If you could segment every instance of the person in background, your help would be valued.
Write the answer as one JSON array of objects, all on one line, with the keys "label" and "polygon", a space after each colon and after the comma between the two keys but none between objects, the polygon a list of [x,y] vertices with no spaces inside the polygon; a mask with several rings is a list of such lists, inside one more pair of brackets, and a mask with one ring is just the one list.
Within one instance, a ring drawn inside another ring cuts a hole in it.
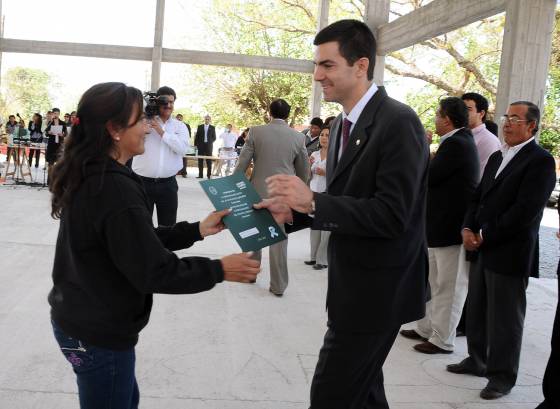
[{"label": "person in background", "polygon": [[464,220],[462,232],[463,244],[466,250],[479,252],[476,266],[470,271],[468,290],[469,298],[466,315],[468,356],[462,362],[447,365],[447,370],[452,373],[482,376],[489,380],[480,393],[481,398],[489,400],[497,399],[509,394],[517,381],[527,301],[526,292],[530,276],[538,277],[539,255],[539,228],[545,205],[554,187],[556,179],[554,158],[534,141],[540,122],[540,110],[534,103],[527,101],[518,101],[509,105],[506,115],[502,117],[504,144],[501,149],[490,156],[481,181],[476,190]]},{"label": "person in background", "polygon": [[58,159],[64,139],[67,135],[67,127],[65,122],[59,119],[60,112],[60,108],[52,108],[52,119],[45,130],[45,134],[48,135],[48,142],[45,157],[47,163],[48,169],[47,184],[50,180],[50,174],[52,167]]},{"label": "person in background", "polygon": [[238,155],[240,154],[242,148],[246,142],[250,129],[251,128],[246,128],[237,139],[236,143],[235,144],[235,149]]},{"label": "person in background", "polygon": [[310,122],[310,126],[307,135],[306,133],[305,144],[309,157],[315,150],[316,152],[319,148],[319,137],[321,130],[323,126],[323,120],[319,117],[314,117]]},{"label": "person in background", "polygon": [[[187,158],[183,156],[182,160],[183,164],[183,165],[182,169],[178,172],[183,178],[187,178]],[[177,120],[184,123],[187,128],[189,136],[189,140],[190,138],[191,132],[191,128],[189,124],[185,122],[184,122],[182,114],[178,113],[175,118]],[[190,145],[190,140],[189,143]]]},{"label": "person in background", "polygon": [[154,228],[150,203],[141,178],[124,165],[129,159],[144,152],[144,141],[150,128],[143,114],[143,100],[141,91],[121,83],[101,83],[93,86],[80,98],[77,114],[78,120],[68,140],[62,157],[53,168],[50,189],[52,193],[51,215],[60,220],[52,273],[53,285],[48,297],[51,308],[51,320],[54,336],[61,352],[71,366],[76,376],[81,409],[115,408],[137,409],[139,402],[139,391],[135,375],[136,345],[141,331],[148,323],[152,307],[154,293],[169,294],[187,294],[208,291],[223,280],[246,283],[255,280],[260,265],[247,254],[233,254],[216,261],[203,257],[178,257],[173,251],[190,247],[197,242],[224,229],[222,219],[230,210],[211,213],[206,219],[196,223],[181,222],[170,226]]},{"label": "person in background", "polygon": [[[275,99],[270,103],[269,110],[271,119],[268,124],[252,127],[247,141],[243,147],[234,171],[236,173],[245,173],[253,160],[254,166],[250,180],[261,198],[266,198],[268,194],[266,184],[267,178],[275,174],[293,175],[306,183],[309,175],[309,160],[304,144],[304,135],[288,126],[287,120],[289,116],[291,107],[284,99]],[[289,277],[287,257],[288,247],[288,239],[269,246],[270,276],[269,292],[280,298],[284,293],[288,285]],[[254,251],[254,257],[261,261],[262,250]],[[280,223],[280,228],[284,231],[284,225]]]},{"label": "person in background", "polygon": [[[211,125],[211,118],[209,114],[204,117],[204,124],[200,124],[197,129],[195,137],[195,145],[197,148],[198,155],[207,156],[213,156],[213,143],[216,139],[216,133],[214,125]],[[212,159],[206,159],[207,173],[207,178],[211,179],[212,163]],[[204,160],[199,158],[198,162],[199,174],[197,178],[203,178],[203,174]]]},{"label": "person in background", "polygon": [[[324,126],[320,133],[320,149],[312,153],[310,157],[311,168],[310,169],[311,177],[309,185],[312,191],[318,193],[326,193],[326,175],[327,155],[330,129]],[[312,265],[315,270],[320,270],[328,267],[327,258],[327,249],[330,232],[310,229],[310,260],[303,263]]]},{"label": "person in background", "polygon": [[325,127],[330,128],[331,124],[336,118],[336,116],[330,116],[325,119],[323,127]]},{"label": "person in background", "polygon": [[182,159],[188,150],[189,142],[189,135],[186,126],[181,122],[172,117],[176,95],[175,91],[171,87],[163,86],[157,90],[157,96],[165,98],[168,103],[159,106],[159,115],[151,119],[151,130],[146,139],[144,152],[133,158],[132,170],[142,178],[147,192],[152,213],[155,207],[157,214],[158,225],[171,226],[176,223],[178,203],[178,185],[176,179],[176,175],[182,166]]},{"label": "person in background", "polygon": [[[42,122],[43,118],[39,113],[35,113],[32,119],[29,123],[28,130],[30,134],[30,142],[36,144],[41,144],[43,139],[42,126]],[[34,155],[35,157],[35,166],[37,169],[39,165],[40,153],[40,149],[29,149],[29,166],[31,166]]]}]

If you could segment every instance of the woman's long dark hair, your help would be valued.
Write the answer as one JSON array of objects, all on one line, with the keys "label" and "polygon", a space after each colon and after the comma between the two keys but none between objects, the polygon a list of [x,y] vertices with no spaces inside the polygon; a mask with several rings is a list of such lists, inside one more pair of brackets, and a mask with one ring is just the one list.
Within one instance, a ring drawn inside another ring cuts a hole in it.
[{"label": "woman's long dark hair", "polygon": [[138,116],[134,123],[141,117],[143,102],[141,90],[116,82],[95,84],[83,94],[78,105],[77,113],[78,123],[72,126],[71,133],[65,140],[63,156],[53,168],[49,188],[52,193],[51,214],[52,218],[60,218],[63,209],[69,205],[75,192],[83,182],[85,175],[85,169],[88,164],[94,162],[107,162],[114,152],[114,143],[106,127],[109,121],[117,128],[127,128],[132,114],[136,111]]}]

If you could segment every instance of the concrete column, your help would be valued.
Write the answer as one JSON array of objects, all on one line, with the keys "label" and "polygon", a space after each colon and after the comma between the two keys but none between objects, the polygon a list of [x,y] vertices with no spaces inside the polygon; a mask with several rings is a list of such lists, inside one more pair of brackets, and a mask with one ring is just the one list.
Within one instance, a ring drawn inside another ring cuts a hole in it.
[{"label": "concrete column", "polygon": [[[320,83],[313,81],[313,86],[311,104],[311,118],[320,116],[321,112],[322,89],[321,88]],[[329,5],[330,0],[319,0],[319,10],[318,27],[318,31],[319,31],[328,25]]]},{"label": "concrete column", "polygon": [[165,0],[157,0],[154,39],[154,45],[152,55],[152,61],[151,84],[150,89],[155,92],[160,86],[161,65],[162,59],[162,48],[163,32],[164,22]]},{"label": "concrete column", "polygon": [[[1,44],[3,40],[4,30],[4,18],[2,14],[2,0],[0,0],[0,48],[1,50]],[[1,87],[1,76],[2,70],[1,72],[2,64],[2,58],[3,54],[0,50],[0,85]]]},{"label": "concrete column", "polygon": [[[510,103],[519,100],[525,100],[535,103],[542,111],[551,50],[551,38],[553,30],[556,0],[509,0],[506,5],[506,16],[496,106],[496,119],[506,112]],[[500,126],[500,137],[502,137],[502,131]]]},{"label": "concrete column", "polygon": [[[365,23],[371,28],[377,40],[379,38],[378,33],[378,28],[382,25],[388,23],[389,19],[390,5],[390,0],[366,0],[366,5],[364,19]],[[383,85],[385,61],[385,55],[377,55],[374,70],[374,82],[378,85]]]}]

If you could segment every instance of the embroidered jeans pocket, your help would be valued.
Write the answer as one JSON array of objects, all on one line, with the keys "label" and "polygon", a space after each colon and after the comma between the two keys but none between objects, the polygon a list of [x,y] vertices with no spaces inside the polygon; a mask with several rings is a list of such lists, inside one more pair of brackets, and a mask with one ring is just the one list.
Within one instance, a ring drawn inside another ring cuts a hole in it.
[{"label": "embroidered jeans pocket", "polygon": [[81,341],[71,337],[66,334],[53,322],[53,327],[55,338],[59,346],[61,351],[69,363],[73,366],[74,370],[84,369],[90,367],[93,363],[93,356],[92,351],[89,351],[87,346]]}]

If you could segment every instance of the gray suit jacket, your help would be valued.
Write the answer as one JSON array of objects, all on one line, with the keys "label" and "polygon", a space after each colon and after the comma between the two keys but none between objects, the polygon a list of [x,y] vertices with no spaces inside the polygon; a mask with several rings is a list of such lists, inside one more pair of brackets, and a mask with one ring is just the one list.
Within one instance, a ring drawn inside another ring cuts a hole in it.
[{"label": "gray suit jacket", "polygon": [[236,167],[234,172],[245,172],[253,159],[254,165],[251,181],[257,191],[262,198],[268,197],[265,179],[276,174],[296,175],[306,183],[309,173],[309,165],[307,152],[304,143],[304,135],[289,127],[285,121],[273,118],[270,123],[266,125],[251,127],[248,138],[240,154]]}]

